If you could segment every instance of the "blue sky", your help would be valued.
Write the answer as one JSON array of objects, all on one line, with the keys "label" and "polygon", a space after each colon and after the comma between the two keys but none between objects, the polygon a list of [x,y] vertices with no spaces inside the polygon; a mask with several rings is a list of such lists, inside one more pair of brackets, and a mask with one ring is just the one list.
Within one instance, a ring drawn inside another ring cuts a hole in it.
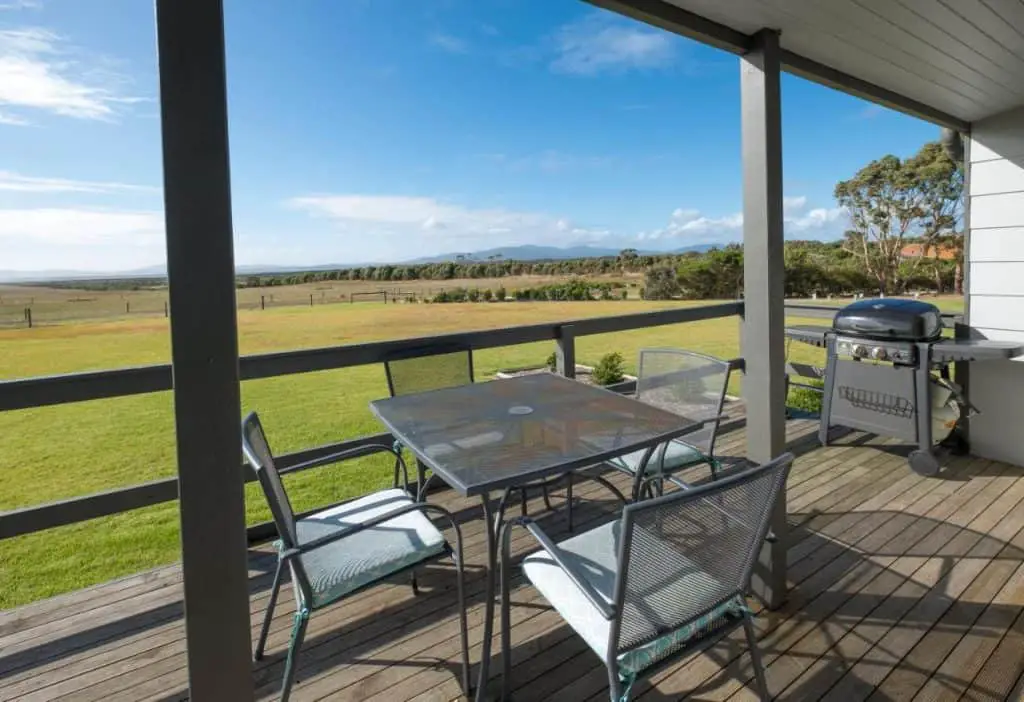
[{"label": "blue sky", "polygon": [[[389,260],[518,244],[574,244],[668,250],[693,244],[734,242],[742,236],[738,58],[601,11],[577,0],[225,0],[236,254],[239,263],[301,265]],[[0,270],[126,270],[164,261],[157,78],[152,4],[141,0],[0,0]],[[887,152],[905,156],[938,134],[938,128],[787,75],[783,82],[787,236],[795,238],[837,239],[845,225],[831,195],[834,183]]]}]

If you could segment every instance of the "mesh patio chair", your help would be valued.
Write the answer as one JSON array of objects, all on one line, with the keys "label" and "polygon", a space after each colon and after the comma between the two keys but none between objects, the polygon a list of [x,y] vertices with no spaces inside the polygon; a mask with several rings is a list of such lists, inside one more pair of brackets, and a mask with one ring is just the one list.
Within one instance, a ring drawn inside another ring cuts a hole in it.
[{"label": "mesh patio chair", "polygon": [[[639,400],[693,420],[714,419],[698,430],[659,446],[644,464],[645,452],[641,451],[608,461],[608,465],[633,477],[633,500],[640,498],[640,489],[649,475],[666,475],[703,464],[708,465],[714,479],[721,467],[714,455],[714,447],[730,374],[730,363],[685,349],[641,349],[635,398]],[[641,474],[641,465],[646,467]]]},{"label": "mesh patio chair", "polygon": [[505,693],[510,685],[510,535],[513,524],[524,525],[543,547],[522,561],[524,575],[603,661],[608,671],[610,699],[614,702],[626,702],[635,681],[676,663],[698,646],[717,639],[742,625],[746,633],[760,698],[769,700],[763,669],[746,600],[752,571],[768,531],[770,515],[788,476],[793,456],[786,454],[769,463],[690,489],[627,505],[619,519],[556,544],[529,518],[518,518],[507,523],[502,532],[501,595],[502,655]]},{"label": "mesh patio chair", "polygon": [[[475,383],[472,348],[457,343],[404,350],[391,355],[384,362],[389,392],[392,397]],[[528,488],[540,488],[547,508],[553,510],[547,488],[551,481],[526,484],[518,487],[522,508],[522,514],[526,514]],[[419,498],[423,497],[430,482],[435,476],[426,477],[426,467],[417,459]],[[399,466],[396,461],[394,483],[397,488],[399,478]],[[485,435],[477,439],[485,445],[492,438]],[[400,452],[402,448],[400,442],[396,442],[395,449]],[[442,453],[446,447],[438,446],[435,450]]]},{"label": "mesh patio chair", "polygon": [[[290,572],[296,608],[282,684],[281,701],[287,702],[294,681],[296,660],[311,613],[337,602],[402,571],[408,571],[427,561],[444,557],[453,557],[457,572],[457,587],[461,629],[463,690],[469,693],[467,624],[464,597],[464,566],[460,528],[448,511],[438,506],[414,501],[405,489],[386,489],[297,519],[274,464],[274,458],[259,419],[254,411],[242,423],[242,444],[245,457],[258,476],[278,531],[278,560],[268,604],[254,654],[256,660],[262,659],[285,568]],[[370,446],[334,454],[310,462],[307,466],[331,464],[376,452],[395,453],[404,470],[404,464],[391,446]],[[427,516],[428,512],[438,515],[449,521],[455,536],[454,549]]]}]

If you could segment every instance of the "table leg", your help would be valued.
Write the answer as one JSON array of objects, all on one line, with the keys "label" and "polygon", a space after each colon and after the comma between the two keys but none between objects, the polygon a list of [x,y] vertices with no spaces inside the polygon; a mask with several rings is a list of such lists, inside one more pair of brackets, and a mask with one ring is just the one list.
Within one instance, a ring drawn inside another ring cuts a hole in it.
[{"label": "table leg", "polygon": [[483,637],[478,682],[475,698],[477,702],[484,702],[487,698],[487,690],[489,679],[489,669],[493,631],[494,604],[498,550],[498,532],[501,526],[495,524],[495,514],[489,494],[483,494],[482,499],[483,515],[487,532],[487,561],[485,613],[483,627],[484,632]]}]

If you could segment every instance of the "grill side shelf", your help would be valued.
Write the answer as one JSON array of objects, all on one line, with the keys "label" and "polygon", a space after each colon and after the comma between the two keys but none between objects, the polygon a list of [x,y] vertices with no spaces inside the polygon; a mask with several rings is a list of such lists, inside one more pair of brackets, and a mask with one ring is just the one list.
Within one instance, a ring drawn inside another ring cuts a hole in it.
[{"label": "grill side shelf", "polygon": [[826,333],[832,330],[828,327],[810,325],[791,325],[785,327],[785,332],[786,336],[797,341],[819,347],[824,347],[825,343]]},{"label": "grill side shelf", "polygon": [[982,361],[1005,360],[1015,358],[1024,354],[1024,344],[1015,342],[975,339],[952,339],[935,343],[931,347],[931,358],[933,362],[942,363],[961,361]]}]

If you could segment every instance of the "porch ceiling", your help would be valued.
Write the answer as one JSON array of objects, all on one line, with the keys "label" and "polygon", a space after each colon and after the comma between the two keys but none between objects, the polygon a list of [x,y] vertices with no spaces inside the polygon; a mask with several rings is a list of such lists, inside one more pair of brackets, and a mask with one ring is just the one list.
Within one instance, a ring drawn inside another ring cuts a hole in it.
[{"label": "porch ceiling", "polygon": [[[859,79],[964,122],[972,122],[1024,104],[1024,0],[777,0],[591,0],[600,5],[738,53],[745,49],[745,38],[763,28],[780,29],[784,64],[792,72],[894,107],[901,107],[854,84]],[[815,63],[855,78],[852,86],[825,74]],[[904,106],[900,109],[943,123],[941,116]]]}]

